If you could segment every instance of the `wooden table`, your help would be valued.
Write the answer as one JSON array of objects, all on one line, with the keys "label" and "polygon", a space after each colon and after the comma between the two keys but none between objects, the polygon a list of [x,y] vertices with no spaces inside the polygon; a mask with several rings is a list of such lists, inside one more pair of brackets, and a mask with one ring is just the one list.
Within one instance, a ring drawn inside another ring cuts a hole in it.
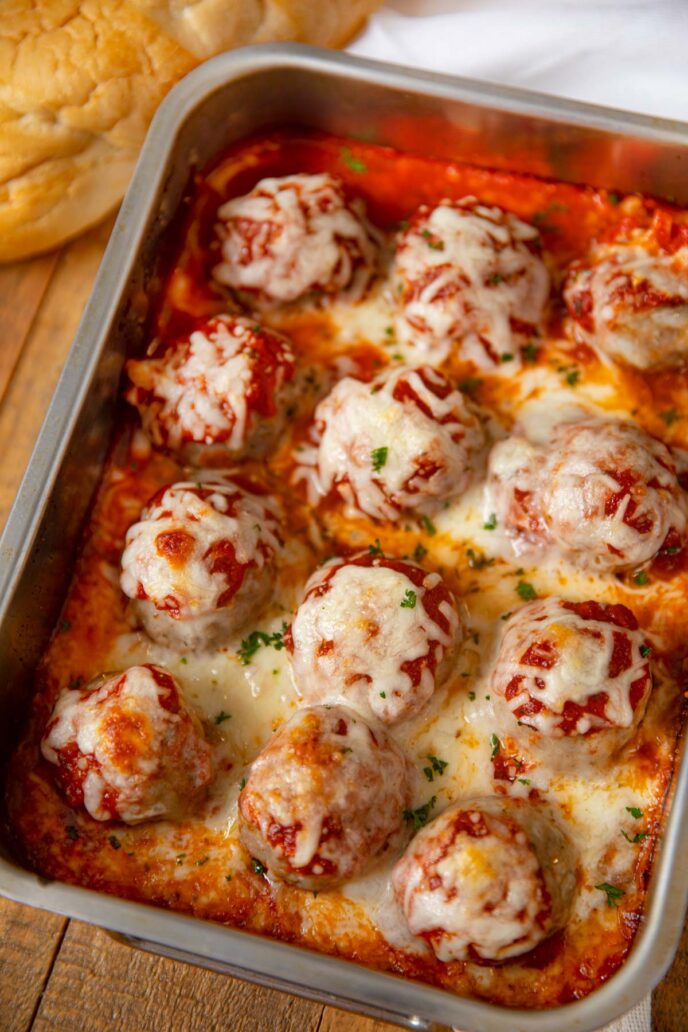
[{"label": "wooden table", "polygon": [[[391,1026],[273,991],[252,987],[233,979],[130,949],[90,926],[0,900],[0,1032],[46,1032],[231,1032],[390,1032]],[[90,290],[112,224],[107,222],[54,254],[0,269],[0,527],[4,523]],[[688,933],[674,965],[654,996],[654,1032],[687,1032],[688,1008],[684,988],[688,982]]]}]

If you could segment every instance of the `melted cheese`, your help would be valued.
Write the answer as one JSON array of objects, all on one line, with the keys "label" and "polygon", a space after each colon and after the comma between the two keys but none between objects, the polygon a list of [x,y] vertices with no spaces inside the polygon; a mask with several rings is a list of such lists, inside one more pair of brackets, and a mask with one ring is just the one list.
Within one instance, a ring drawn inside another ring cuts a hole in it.
[{"label": "melted cheese", "polygon": [[293,301],[309,291],[318,290],[330,293],[349,288],[349,297],[360,296],[367,285],[377,262],[377,242],[373,229],[366,223],[361,204],[347,205],[338,181],[326,174],[262,179],[248,195],[233,199],[220,207],[217,231],[221,241],[222,261],[212,272],[219,283],[241,290],[259,291],[264,298],[277,302]]},{"label": "melted cheese", "polygon": [[[587,619],[564,607],[558,599],[551,598],[524,606],[506,623],[492,682],[494,689],[503,693],[514,677],[522,678],[518,693],[506,701],[514,712],[534,698],[546,708],[521,719],[545,735],[557,734],[558,718],[562,717],[567,701],[584,707],[593,696],[604,692],[607,696],[603,721],[591,714],[582,714],[576,725],[577,734],[584,734],[592,728],[608,725],[627,729],[642,717],[642,707],[635,711],[631,704],[631,690],[634,683],[645,678],[647,661],[640,652],[645,640],[641,631],[629,630],[601,620]],[[553,651],[554,663],[548,667],[528,664],[524,657],[530,648],[545,642]],[[628,667],[613,676],[610,671],[616,643],[621,637],[629,645]]]},{"label": "melted cheese", "polygon": [[[245,566],[251,565],[261,570],[266,566],[266,552],[274,554],[280,548],[275,515],[262,499],[240,491],[234,484],[206,481],[202,486],[213,491],[207,499],[199,497],[194,483],[178,483],[166,489],[160,500],[144,511],[142,520],[128,530],[122,560],[121,586],[130,598],[140,597],[140,588],[158,609],[167,609],[172,598],[181,619],[203,616],[217,608],[219,600],[227,591],[227,576],[221,569],[213,573],[208,553],[221,542],[230,542],[236,563]],[[181,532],[191,539],[192,551],[181,560],[171,559],[157,545],[160,535]]]},{"label": "melted cheese", "polygon": [[[453,390],[443,399],[427,386],[418,370],[402,368],[366,384],[350,378],[342,379],[315,411],[316,426],[321,427],[316,454],[306,451],[298,456],[302,466],[315,462],[317,467],[311,481],[322,496],[336,487],[351,507],[376,518],[399,519],[401,509],[408,508],[421,512],[434,511],[439,501],[463,492],[473,480],[481,457],[483,435],[479,424],[459,392]],[[394,390],[404,381],[432,415],[427,415],[415,401],[395,399]],[[426,366],[422,372],[441,388],[447,381]],[[423,473],[423,464],[432,466],[430,476]]]},{"label": "melted cheese", "polygon": [[[602,357],[621,361],[641,369],[678,361],[685,354],[688,340],[688,248],[682,248],[673,254],[658,254],[639,243],[600,245],[592,251],[590,267],[575,267],[565,287],[564,295],[572,319],[573,335],[596,349]],[[578,306],[589,305],[584,323],[577,315]],[[592,327],[592,333],[587,326],[588,319]]]},{"label": "melted cheese", "polygon": [[[118,819],[131,824],[167,816],[175,816],[179,801],[174,780],[183,781],[181,795],[192,795],[206,785],[210,778],[208,751],[199,731],[189,729],[189,718],[183,704],[177,714],[161,704],[161,689],[148,667],[135,666],[88,692],[73,690],[62,692],[54,708],[49,729],[41,744],[42,755],[51,763],[58,764],[64,751],[75,746],[78,752],[77,768],[87,771],[82,787],[85,808],[96,820],[109,821],[113,815],[106,798],[114,796]],[[165,771],[164,753],[173,751],[180,768],[176,777]]]},{"label": "melted cheese", "polygon": [[341,561],[335,560],[312,577],[306,587],[306,598],[299,608],[292,624],[294,678],[298,692],[309,703],[339,700],[367,715],[373,715],[387,723],[395,723],[420,711],[434,691],[435,677],[431,667],[424,665],[418,681],[403,667],[434,654],[437,666],[453,642],[458,626],[458,615],[451,604],[443,604],[442,612],[452,630],[448,633],[429,616],[424,604],[425,592],[441,582],[438,574],[427,574],[423,586],[419,588],[403,572],[381,566],[364,567],[342,564],[323,592],[313,590],[331,567]]},{"label": "melted cheese", "polygon": [[494,372],[507,370],[510,376],[521,361],[518,343],[512,331],[512,319],[535,328],[540,323],[549,291],[549,275],[542,261],[524,245],[538,241],[538,231],[504,210],[478,204],[472,197],[458,202],[444,202],[415,220],[399,241],[393,275],[401,282],[400,307],[395,323],[399,338],[439,361],[446,357],[455,342],[459,342],[462,356],[471,360],[480,368]]},{"label": "melted cheese", "polygon": [[[139,407],[144,425],[154,444],[178,450],[184,441],[210,444],[217,441],[226,441],[228,449],[237,452],[244,450],[252,427],[251,394],[260,375],[259,352],[255,349],[256,323],[248,318],[224,316],[211,322],[205,329],[192,332],[187,344],[182,343],[164,353],[162,357],[127,363],[127,372],[134,386],[127,394],[128,399]],[[293,360],[287,341],[276,337],[283,350],[283,360],[278,365],[277,392],[287,370],[291,371]],[[137,388],[153,393],[154,399],[139,403]]]}]

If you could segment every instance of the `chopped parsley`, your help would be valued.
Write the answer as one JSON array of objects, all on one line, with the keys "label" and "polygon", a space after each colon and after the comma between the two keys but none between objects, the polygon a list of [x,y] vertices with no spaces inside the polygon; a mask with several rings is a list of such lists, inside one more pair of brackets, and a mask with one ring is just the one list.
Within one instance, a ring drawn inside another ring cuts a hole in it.
[{"label": "chopped parsley", "polygon": [[61,632],[65,632],[71,629],[71,621],[64,619],[59,623],[59,629]]},{"label": "chopped parsley", "polygon": [[530,364],[534,364],[537,360],[540,349],[531,341],[522,347],[522,354],[524,362]]},{"label": "chopped parsley", "polygon": [[468,564],[471,569],[480,570],[487,567],[493,566],[495,563],[495,558],[487,558],[483,553],[477,553],[473,548],[469,548],[465,551],[468,558]]},{"label": "chopped parsley", "polygon": [[651,656],[653,651],[652,646],[646,645],[644,644],[640,646],[640,653],[643,658],[647,658]]},{"label": "chopped parsley", "polygon": [[228,882],[232,880],[232,874],[229,874],[225,875],[225,880]]},{"label": "chopped parsley", "polygon": [[636,844],[643,841],[647,836],[647,832],[638,832],[632,837],[627,834],[625,830],[621,829],[621,833],[626,840],[627,841],[632,844]]},{"label": "chopped parsley", "polygon": [[500,616],[500,620],[505,621],[509,619],[512,615],[512,611],[508,611]]},{"label": "chopped parsley", "polygon": [[531,783],[530,779],[521,777],[520,776],[517,780],[522,784],[527,786],[531,784]]},{"label": "chopped parsley", "polygon": [[427,554],[428,550],[419,542],[416,546],[413,553],[413,559],[420,564]]},{"label": "chopped parsley", "polygon": [[379,538],[376,538],[373,544],[369,545],[368,550],[369,554],[374,556],[378,556],[383,554],[383,550],[381,546]]},{"label": "chopped parsley", "polygon": [[210,858],[207,854],[206,856],[196,861],[195,862],[195,866],[202,866],[209,862]]},{"label": "chopped parsley", "polygon": [[615,206],[619,204],[621,199],[620,195],[618,193],[611,191],[613,192],[608,192],[607,197],[609,203]]},{"label": "chopped parsley", "polygon": [[427,758],[430,762],[430,766],[423,767],[423,772],[426,778],[429,782],[433,782],[435,775],[439,776],[443,774],[448,765],[448,761],[444,761],[433,755],[428,755]]},{"label": "chopped parsley", "polygon": [[660,416],[667,426],[670,426],[681,418],[678,412],[673,408],[660,412]]},{"label": "chopped parsley", "polygon": [[468,695],[469,700],[474,701],[476,697],[476,695],[475,691],[470,691],[469,690]]},{"label": "chopped parsley", "polygon": [[284,648],[283,636],[288,628],[288,624],[283,622],[281,631],[274,632],[271,634],[258,630],[252,631],[247,638],[242,639],[238,654],[242,665],[248,665],[255,654],[262,646],[271,646],[278,651]]},{"label": "chopped parsley", "polygon": [[185,665],[188,663],[188,659],[185,657],[181,657],[179,661],[181,665],[182,664]]},{"label": "chopped parsley", "polygon": [[380,690],[379,695],[382,699],[386,699],[386,693],[385,691],[381,691]]},{"label": "chopped parsley", "polygon": [[436,528],[429,518],[425,515],[422,515],[420,521],[424,529],[429,536],[432,536],[436,534]]},{"label": "chopped parsley", "polygon": [[71,841],[75,841],[79,838],[79,834],[77,828],[73,825],[69,825],[66,829],[67,836]]},{"label": "chopped parsley", "polygon": [[365,162],[353,155],[351,151],[348,147],[343,147],[341,150],[340,155],[342,162],[352,170],[358,173],[363,173],[367,172],[367,166]]},{"label": "chopped parsley", "polygon": [[491,751],[491,758],[495,757],[499,754],[501,746],[498,736],[493,732],[490,737]]},{"label": "chopped parsley", "polygon": [[497,517],[495,513],[491,513],[488,519],[483,525],[483,529],[488,530],[492,530],[496,529],[497,525]]},{"label": "chopped parsley", "polygon": [[607,897],[607,905],[610,907],[618,907],[618,900],[626,894],[624,890],[605,882],[595,885],[595,888],[605,893]]},{"label": "chopped parsley", "polygon": [[267,869],[259,860],[255,858],[251,858],[251,866],[253,871],[258,875],[264,875]]},{"label": "chopped parsley", "polygon": [[417,596],[416,592],[410,589],[407,589],[401,602],[399,607],[404,608],[412,609],[416,608]]},{"label": "chopped parsley", "polygon": [[507,363],[513,361],[514,357],[513,353],[504,352],[500,356],[500,361],[503,363]]},{"label": "chopped parsley", "polygon": [[186,857],[187,853],[181,853],[176,856],[176,865],[181,865]]},{"label": "chopped parsley", "polygon": [[640,808],[632,806],[628,806],[624,808],[629,812],[634,819],[641,819],[644,815],[644,811]]},{"label": "chopped parsley", "polygon": [[573,387],[577,385],[580,379],[580,369],[572,368],[566,372],[565,381],[569,386]]},{"label": "chopped parsley", "polygon": [[433,250],[444,251],[444,242],[435,239],[430,231],[424,228],[421,232],[421,234],[426,241],[428,246]]},{"label": "chopped parsley", "polygon": [[239,788],[241,792],[244,788],[246,784],[246,777],[242,777],[241,782],[240,780],[239,787]]},{"label": "chopped parsley", "polygon": [[231,714],[226,713],[223,709],[214,717],[214,724],[218,725],[231,718]]},{"label": "chopped parsley", "polygon": [[384,446],[371,450],[371,463],[374,472],[379,472],[386,464],[388,456],[388,446]]},{"label": "chopped parsley", "polygon": [[430,813],[436,804],[437,800],[437,796],[432,796],[429,801],[414,810],[409,809],[405,809],[402,814],[403,818],[406,822],[412,822],[415,830],[422,828],[428,821]]},{"label": "chopped parsley", "polygon": [[537,592],[531,583],[521,580],[520,579],[516,586],[516,591],[522,600],[526,601],[530,601],[537,598]]},{"label": "chopped parsley", "polygon": [[68,689],[73,690],[78,689],[81,685],[81,677],[77,677],[73,679],[68,683]]},{"label": "chopped parsley", "polygon": [[483,384],[483,380],[476,377],[469,377],[458,383],[458,389],[463,393],[471,395],[475,393]]},{"label": "chopped parsley", "polygon": [[495,273],[489,277],[488,281],[489,285],[495,286],[501,284],[504,280],[504,276],[499,273]]},{"label": "chopped parsley", "polygon": [[649,581],[648,573],[644,570],[640,570],[633,574],[633,580],[636,585],[641,586],[645,586]]},{"label": "chopped parsley", "polygon": [[394,335],[394,330],[393,326],[387,326],[384,331],[386,336],[391,337],[395,336]]},{"label": "chopped parsley", "polygon": [[108,838],[108,841],[113,849],[117,850],[121,848],[121,844],[118,838],[114,835],[110,835]]}]

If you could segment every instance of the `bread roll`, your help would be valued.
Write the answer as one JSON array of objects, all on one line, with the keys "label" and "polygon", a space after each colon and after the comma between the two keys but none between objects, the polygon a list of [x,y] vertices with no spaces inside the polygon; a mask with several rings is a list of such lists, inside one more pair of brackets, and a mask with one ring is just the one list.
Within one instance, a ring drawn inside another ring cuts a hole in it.
[{"label": "bread roll", "polygon": [[0,261],[7,262],[46,251],[94,224],[115,207],[123,195],[151,117],[167,91],[201,60],[232,47],[273,40],[294,40],[332,47],[346,42],[377,3],[373,0],[200,0],[3,0],[0,18]]}]

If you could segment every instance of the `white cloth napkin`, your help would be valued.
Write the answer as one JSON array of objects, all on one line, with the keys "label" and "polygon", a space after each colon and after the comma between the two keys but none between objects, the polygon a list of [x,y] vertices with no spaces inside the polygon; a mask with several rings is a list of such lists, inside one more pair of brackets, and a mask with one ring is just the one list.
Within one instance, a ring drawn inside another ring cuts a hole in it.
[{"label": "white cloth napkin", "polygon": [[[467,76],[634,111],[688,121],[688,91],[686,83],[688,40],[688,3],[684,0],[392,0],[379,9],[371,18],[365,30],[348,49],[353,54],[434,71]],[[599,1032],[651,1032],[651,1006],[649,997],[628,1014]]]}]

